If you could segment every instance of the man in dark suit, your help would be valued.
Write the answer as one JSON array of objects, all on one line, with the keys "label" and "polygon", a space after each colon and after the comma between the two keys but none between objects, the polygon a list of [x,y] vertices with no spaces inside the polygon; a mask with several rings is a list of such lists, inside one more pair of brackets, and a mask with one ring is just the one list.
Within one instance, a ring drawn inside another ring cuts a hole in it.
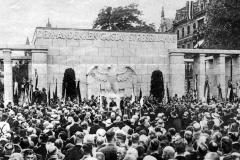
[{"label": "man in dark suit", "polygon": [[124,115],[124,98],[122,96],[120,103],[120,108],[122,116]]},{"label": "man in dark suit", "polygon": [[83,156],[83,151],[82,147],[84,135],[84,133],[82,132],[77,131],[75,134],[74,138],[75,144],[75,146],[68,150],[67,150],[64,160],[80,160]]},{"label": "man in dark suit", "polygon": [[43,132],[40,136],[40,141],[41,145],[36,149],[35,148],[34,152],[41,155],[43,160],[46,160],[47,149],[46,148],[46,144],[48,140],[48,135],[44,133]]},{"label": "man in dark suit", "polygon": [[74,123],[69,129],[69,138],[73,136],[77,131],[83,132],[83,131],[79,123],[79,117],[77,116],[75,116],[73,117]]},{"label": "man in dark suit", "polygon": [[97,130],[102,127],[100,125],[99,127],[99,122],[97,118],[95,118],[93,122],[94,122],[94,124],[90,129],[89,135],[90,134],[96,134]]}]

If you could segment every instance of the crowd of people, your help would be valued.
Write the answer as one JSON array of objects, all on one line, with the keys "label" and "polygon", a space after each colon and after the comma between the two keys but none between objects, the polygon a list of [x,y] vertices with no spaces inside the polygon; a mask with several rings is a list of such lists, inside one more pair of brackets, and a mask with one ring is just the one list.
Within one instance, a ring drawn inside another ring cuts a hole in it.
[{"label": "crowd of people", "polygon": [[115,101],[107,102],[106,99],[100,102],[92,96],[91,100],[84,100],[79,105],[76,100],[60,101],[49,106],[45,103],[35,103],[31,105],[26,104],[21,107],[9,104],[0,108],[0,159],[7,160],[96,160],[168,160],[172,159],[181,160],[236,160],[240,158],[240,144],[239,137],[240,109],[238,101],[232,102],[211,100],[208,104],[199,100],[193,99],[187,96],[179,98],[177,95],[166,103],[160,102],[152,97],[144,97],[143,106],[138,100],[132,103],[129,98],[122,98],[118,109]]}]

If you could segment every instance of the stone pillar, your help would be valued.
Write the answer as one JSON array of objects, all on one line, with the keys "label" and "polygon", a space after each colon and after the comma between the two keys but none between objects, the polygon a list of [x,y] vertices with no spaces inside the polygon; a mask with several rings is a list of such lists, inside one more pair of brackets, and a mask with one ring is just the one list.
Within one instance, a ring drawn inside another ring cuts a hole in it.
[{"label": "stone pillar", "polygon": [[32,79],[32,61],[28,61],[28,75],[29,79],[33,80]]},{"label": "stone pillar", "polygon": [[170,96],[175,96],[173,95],[177,94],[179,98],[180,97],[184,95],[185,91],[185,69],[184,58],[184,54],[182,53],[170,53]]},{"label": "stone pillar", "polygon": [[47,62],[47,51],[36,50],[32,50],[32,67],[31,72],[33,83],[34,88],[36,87],[35,85],[36,81],[35,72],[37,72],[38,78],[38,84],[37,89],[38,87],[40,91],[42,88],[46,88],[47,91],[47,71],[48,67]]},{"label": "stone pillar", "polygon": [[200,54],[194,57],[194,68],[193,66],[194,72],[193,71],[194,75],[193,74],[194,80],[197,74],[197,81],[198,79],[197,83],[198,87],[197,85],[198,93],[198,98],[203,99],[204,97],[204,86],[206,78],[206,74],[205,59],[205,54]]},{"label": "stone pillar", "polygon": [[216,98],[218,95],[218,89],[217,87],[219,83],[221,84],[222,92],[223,99],[224,98],[226,98],[227,89],[226,86],[227,86],[226,82],[225,71],[226,71],[225,66],[226,66],[225,61],[225,54],[222,54],[218,55],[214,55],[213,64],[213,73],[215,77],[214,88],[214,94],[213,94]]},{"label": "stone pillar", "polygon": [[11,54],[11,50],[3,50],[4,60],[4,104],[6,105],[10,102],[14,103],[13,102],[13,86],[12,73],[12,69]]},{"label": "stone pillar", "polygon": [[240,83],[239,75],[240,77],[240,57],[239,55],[235,55],[233,56],[232,57],[232,80],[234,85],[236,85],[237,82],[238,84],[238,86],[240,86],[239,81]]}]

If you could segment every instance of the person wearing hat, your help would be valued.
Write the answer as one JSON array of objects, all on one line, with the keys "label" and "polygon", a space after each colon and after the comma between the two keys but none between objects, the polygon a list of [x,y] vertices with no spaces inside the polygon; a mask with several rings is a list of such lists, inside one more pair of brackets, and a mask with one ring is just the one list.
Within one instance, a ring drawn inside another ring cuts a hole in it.
[{"label": "person wearing hat", "polygon": [[40,140],[40,145],[36,150],[35,148],[34,152],[41,155],[43,159],[44,160],[45,160],[46,154],[47,154],[46,145],[48,141],[49,136],[47,134],[43,133],[42,133],[39,138]]},{"label": "person wearing hat", "polygon": [[131,128],[130,125],[131,127],[131,123],[128,118],[128,115],[124,114],[126,115],[123,115],[123,119],[124,125],[122,128],[123,131],[127,134],[129,129]]},{"label": "person wearing hat", "polygon": [[90,129],[89,135],[90,134],[96,134],[97,130],[101,128],[101,126],[99,126],[99,122],[97,118],[95,118],[93,122],[93,125]]},{"label": "person wearing hat", "polygon": [[74,143],[75,143],[74,147],[70,148],[72,149],[67,150],[66,154],[64,158],[64,160],[80,160],[83,156],[84,154],[82,148],[84,136],[84,133],[79,131],[77,131],[74,135]]},{"label": "person wearing hat", "polygon": [[143,116],[144,117],[141,117],[139,121],[139,125],[136,129],[135,132],[138,133],[142,130],[145,130],[148,136],[149,130],[146,126],[145,126],[147,122],[147,117]]},{"label": "person wearing hat", "polygon": [[185,129],[190,125],[191,121],[189,114],[189,112],[187,111],[185,111],[182,117],[182,125],[183,129]]},{"label": "person wearing hat", "polygon": [[47,102],[47,98],[46,89],[44,88],[42,88],[41,97],[42,97],[42,101],[45,105]]},{"label": "person wearing hat", "polygon": [[102,152],[104,154],[105,158],[105,160],[116,160],[117,158],[117,152],[118,146],[117,148],[115,141],[114,142],[115,131],[114,133],[113,128],[112,128],[106,132],[106,136],[107,142],[106,146],[103,147],[98,150],[98,152]]}]

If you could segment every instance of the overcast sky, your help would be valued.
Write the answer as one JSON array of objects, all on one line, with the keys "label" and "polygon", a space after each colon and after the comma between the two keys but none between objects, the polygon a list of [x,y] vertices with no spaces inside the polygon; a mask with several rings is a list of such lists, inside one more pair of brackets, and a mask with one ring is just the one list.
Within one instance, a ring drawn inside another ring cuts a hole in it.
[{"label": "overcast sky", "polygon": [[33,33],[36,27],[45,27],[49,17],[52,27],[65,28],[72,28],[91,29],[93,22],[96,18],[101,8],[105,6],[110,6],[114,7],[121,6],[125,6],[133,2],[138,3],[139,5],[139,9],[145,14],[140,18],[149,23],[154,23],[158,29],[160,23],[160,19],[162,7],[164,4],[165,12],[165,17],[173,18],[175,17],[176,9],[178,9],[185,6],[186,0],[7,0],[1,2],[0,13],[0,44],[25,44],[27,36],[31,42],[33,35]]}]

